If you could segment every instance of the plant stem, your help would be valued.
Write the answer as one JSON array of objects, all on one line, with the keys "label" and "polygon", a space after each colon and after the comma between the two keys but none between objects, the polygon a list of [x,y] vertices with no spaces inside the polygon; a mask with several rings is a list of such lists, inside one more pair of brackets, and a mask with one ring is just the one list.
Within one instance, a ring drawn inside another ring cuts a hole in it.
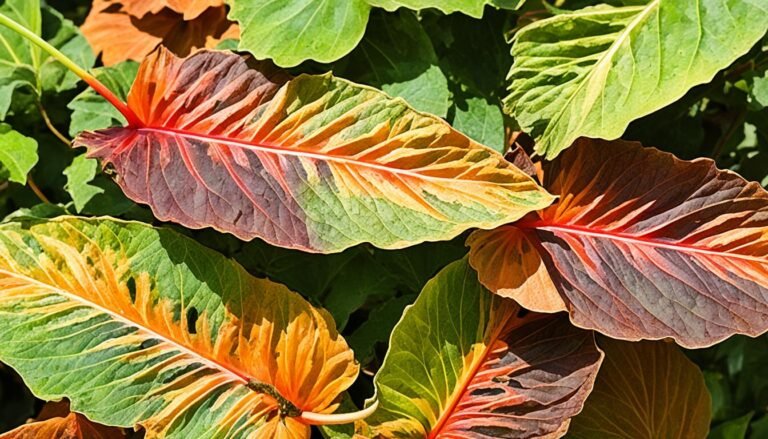
[{"label": "plant stem", "polygon": [[29,187],[42,202],[47,204],[51,204],[49,200],[43,193],[33,180],[31,175],[27,175],[27,184]]},{"label": "plant stem", "polygon": [[369,416],[378,408],[379,403],[377,399],[375,402],[368,407],[362,410],[352,413],[324,414],[305,412],[301,414],[300,418],[305,424],[312,425],[340,425],[352,423],[356,421],[364,419]]},{"label": "plant stem", "polygon": [[83,80],[98,93],[108,101],[125,117],[128,122],[129,126],[138,127],[144,126],[142,122],[130,108],[116,96],[102,83],[97,79],[39,36],[0,12],[0,24],[5,26],[22,36],[46,52]]},{"label": "plant stem", "polygon": [[54,126],[41,102],[38,99],[37,105],[42,118],[43,118],[44,122],[53,135],[63,142],[66,146],[71,146],[71,141],[65,136]]}]

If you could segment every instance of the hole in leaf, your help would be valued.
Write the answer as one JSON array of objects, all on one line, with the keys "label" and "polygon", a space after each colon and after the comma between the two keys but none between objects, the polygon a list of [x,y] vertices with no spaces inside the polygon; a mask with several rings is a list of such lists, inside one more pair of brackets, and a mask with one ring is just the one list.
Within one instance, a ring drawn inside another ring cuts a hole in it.
[{"label": "hole in leaf", "polygon": [[196,323],[198,319],[198,310],[194,307],[192,307],[187,310],[187,328],[189,333],[193,334],[197,334],[196,327]]},{"label": "hole in leaf", "polygon": [[126,284],[126,285],[128,289],[130,299],[132,303],[135,303],[136,299],[136,284],[134,278],[129,278]]}]

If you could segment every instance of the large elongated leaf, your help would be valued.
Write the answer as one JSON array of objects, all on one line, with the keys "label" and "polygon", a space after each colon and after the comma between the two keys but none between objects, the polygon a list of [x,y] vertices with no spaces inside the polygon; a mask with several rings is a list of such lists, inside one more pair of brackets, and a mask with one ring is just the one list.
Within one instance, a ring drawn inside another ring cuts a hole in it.
[{"label": "large elongated leaf", "polygon": [[622,439],[642,439],[675,438],[702,439],[707,437],[710,423],[711,401],[701,371],[673,344],[661,342],[624,342],[603,338],[598,345],[605,350],[605,360],[596,381],[594,389],[586,403],[583,412],[573,419],[568,437],[575,439],[609,438]]},{"label": "large elongated leaf", "polygon": [[578,413],[591,389],[602,358],[591,333],[571,327],[566,317],[537,314],[518,315],[519,307],[512,301],[493,295],[480,285],[473,270],[464,260],[452,263],[428,283],[415,303],[407,309],[393,332],[387,356],[375,379],[380,405],[367,426],[372,437],[391,438],[491,438],[560,437],[568,427],[569,418]]},{"label": "large elongated leaf", "polygon": [[161,49],[142,64],[127,101],[141,121],[140,125],[80,134],[75,144],[87,146],[91,156],[100,158],[118,174],[118,182],[131,199],[150,205],[158,219],[172,220],[192,228],[213,227],[249,240],[257,236],[277,245],[321,252],[337,251],[360,242],[370,242],[380,247],[398,248],[426,240],[447,239],[470,227],[490,228],[517,219],[525,213],[548,205],[553,197],[497,153],[468,139],[438,118],[413,111],[402,100],[329,76],[301,76],[294,79],[249,68],[240,56],[223,52],[202,51],[182,60]]},{"label": "large elongated leaf", "polygon": [[631,121],[674,102],[693,86],[710,81],[714,75],[750,49],[768,31],[768,5],[762,0],[725,1],[719,0],[652,0],[647,5],[615,8],[604,6],[589,8],[539,21],[523,28],[516,36],[512,51],[515,62],[509,74],[510,84],[506,106],[523,128],[537,139],[536,150],[551,160],[580,136],[610,139],[619,138]]},{"label": "large elongated leaf", "polygon": [[309,438],[309,428],[298,416],[304,412],[331,412],[336,408],[338,395],[353,382],[357,372],[352,353],[335,329],[330,314],[313,308],[298,295],[277,284],[249,276],[239,265],[177,234],[138,223],[62,217],[50,221],[30,220],[0,226],[0,338],[0,360],[18,371],[35,395],[49,401],[69,397],[73,409],[102,424],[129,427],[140,425],[147,429],[147,437],[185,438],[246,437]]},{"label": "large elongated leaf", "polygon": [[[557,160],[544,165],[544,186],[561,197],[558,203],[540,212],[538,218],[528,219],[512,226],[513,234],[504,229],[480,233],[469,242],[519,240],[521,232],[535,250],[522,254],[501,251],[496,258],[488,257],[493,247],[473,246],[471,261],[488,287],[526,302],[536,295],[561,297],[575,325],[600,331],[612,337],[630,340],[672,338],[686,347],[708,346],[736,333],[755,335],[768,331],[768,193],[758,183],[746,181],[735,173],[718,170],[711,160],[682,161],[669,154],[634,143],[580,140]],[[537,267],[539,257],[543,259],[556,288],[542,288],[536,276],[529,285],[522,273],[541,273],[535,270],[520,270],[522,256],[524,267]],[[498,276],[500,270],[518,275]]]}]

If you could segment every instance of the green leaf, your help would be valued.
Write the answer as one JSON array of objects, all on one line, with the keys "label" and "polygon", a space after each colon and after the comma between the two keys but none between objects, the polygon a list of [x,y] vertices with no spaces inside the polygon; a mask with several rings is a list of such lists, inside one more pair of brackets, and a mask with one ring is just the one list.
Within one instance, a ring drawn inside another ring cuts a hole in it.
[{"label": "green leaf", "polygon": [[579,412],[596,376],[602,356],[595,345],[592,333],[572,327],[564,316],[536,314],[519,315],[520,308],[512,301],[492,294],[483,288],[465,259],[449,265],[428,283],[413,305],[408,307],[392,333],[389,352],[375,378],[380,406],[361,429],[364,436],[382,438],[444,437],[481,438],[492,432],[494,437],[554,437],[566,427],[570,417]]},{"label": "green leaf", "polygon": [[445,117],[449,106],[449,92],[447,79],[438,65],[438,59],[428,35],[411,11],[402,11],[396,14],[373,13],[365,36],[360,44],[350,55],[346,61],[347,68],[340,71],[340,76],[380,88],[389,95],[402,97],[417,110]]},{"label": "green leaf", "polygon": [[[0,82],[0,119],[5,119],[18,89],[23,89],[31,93],[39,100],[44,94],[65,91],[73,88],[79,79],[35,45],[8,28],[0,25]],[[21,24],[45,39],[55,47],[74,60],[82,67],[89,68],[94,64],[95,58],[89,46],[74,24],[70,21],[65,19],[56,11],[47,7],[41,9],[40,0],[6,0],[0,7],[0,12]]]},{"label": "green leaf", "polygon": [[363,36],[371,6],[364,0],[228,0],[231,7],[229,18],[237,21],[241,29],[241,37],[239,49],[249,51],[258,59],[270,58],[278,65],[284,67],[296,66],[305,60],[311,59],[323,62],[335,61],[351,51]]},{"label": "green leaf", "polygon": [[28,174],[38,161],[38,156],[37,151],[38,145],[36,140],[25,136],[15,131],[8,124],[0,124],[0,164],[2,167],[0,170],[0,175],[7,178],[11,181],[22,184],[26,184]]},{"label": "green leaf", "polygon": [[645,6],[619,7],[599,6],[559,15],[527,25],[516,35],[512,51],[515,62],[510,72],[509,94],[505,101],[507,111],[515,117],[523,129],[537,139],[536,150],[551,160],[580,136],[610,139],[619,138],[631,121],[657,110],[678,99],[694,85],[709,82],[717,72],[748,51],[768,30],[768,10],[762,0],[727,2],[719,0],[653,0]]},{"label": "green leaf", "polygon": [[752,411],[744,416],[724,422],[716,426],[711,432],[708,437],[710,439],[743,439],[747,437],[746,435],[749,424],[753,416]]},{"label": "green leaf", "polygon": [[391,299],[385,302],[372,310],[367,319],[356,329],[351,334],[347,339],[350,346],[353,350],[357,359],[363,364],[367,364],[374,357],[376,350],[379,345],[383,345],[388,341],[393,329],[399,320],[406,306],[414,302],[415,295],[408,295]]},{"label": "green leaf", "polygon": [[[126,122],[123,116],[108,102],[100,95],[92,89],[88,88],[73,99],[67,106],[72,112],[69,132],[72,137],[83,131],[89,131],[124,125]],[[125,61],[113,66],[94,69],[94,76],[103,83],[120,99],[125,100],[137,73],[139,64],[133,61]]]},{"label": "green leaf", "polygon": [[454,12],[460,12],[478,18],[483,17],[484,8],[488,5],[500,8],[511,9],[516,9],[523,5],[525,0],[367,0],[371,5],[384,8],[389,11],[393,11],[400,7],[404,7],[416,10],[431,8],[435,8],[446,14],[450,14]]},{"label": "green leaf", "polygon": [[751,90],[750,90],[752,99],[763,108],[768,106],[768,70],[762,77],[758,77],[754,78]]},{"label": "green leaf", "polygon": [[65,188],[72,198],[77,212],[82,212],[88,202],[95,196],[104,192],[102,188],[91,184],[98,172],[98,162],[93,159],[89,159],[84,155],[78,155],[73,161],[71,165],[64,170],[64,174],[67,178],[67,182]]},{"label": "green leaf", "polygon": [[503,115],[500,107],[490,102],[484,98],[477,97],[473,97],[461,102],[457,100],[453,122],[452,126],[478,142],[490,147],[503,154],[505,148],[504,141],[505,137],[504,132],[504,124]]}]

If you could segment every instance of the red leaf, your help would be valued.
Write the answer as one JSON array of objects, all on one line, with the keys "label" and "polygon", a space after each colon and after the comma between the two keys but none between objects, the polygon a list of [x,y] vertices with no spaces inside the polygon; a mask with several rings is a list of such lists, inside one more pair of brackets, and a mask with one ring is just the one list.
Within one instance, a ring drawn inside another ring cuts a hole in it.
[{"label": "red leaf", "polygon": [[[711,160],[682,161],[667,153],[628,142],[610,142],[584,139],[579,141],[556,160],[544,165],[544,186],[561,197],[559,202],[539,213],[540,218],[516,224],[538,248],[575,325],[598,330],[612,337],[630,340],[672,338],[686,347],[708,346],[737,333],[755,336],[768,330],[768,193],[757,183],[746,181],[733,172],[718,170]],[[481,273],[481,279],[493,278],[494,269],[516,270],[518,265],[508,263],[509,257],[492,261],[476,245],[472,250],[472,263]],[[486,284],[496,292],[504,285]],[[486,241],[492,237],[485,236],[474,240]],[[525,294],[532,295],[538,292],[529,290]]]},{"label": "red leaf", "polygon": [[372,89],[330,77],[304,75],[291,79],[283,74],[249,67],[243,57],[227,52],[201,51],[183,60],[162,49],[143,61],[127,100],[134,120],[131,126],[81,134],[74,144],[88,147],[90,156],[99,158],[116,171],[118,183],[132,200],[150,205],[158,219],[175,221],[191,228],[213,227],[248,240],[258,236],[275,245],[328,253],[367,241],[384,248],[399,248],[427,240],[448,239],[471,227],[492,228],[550,204],[552,197],[499,154],[468,139],[439,118],[415,112],[403,102]]}]

